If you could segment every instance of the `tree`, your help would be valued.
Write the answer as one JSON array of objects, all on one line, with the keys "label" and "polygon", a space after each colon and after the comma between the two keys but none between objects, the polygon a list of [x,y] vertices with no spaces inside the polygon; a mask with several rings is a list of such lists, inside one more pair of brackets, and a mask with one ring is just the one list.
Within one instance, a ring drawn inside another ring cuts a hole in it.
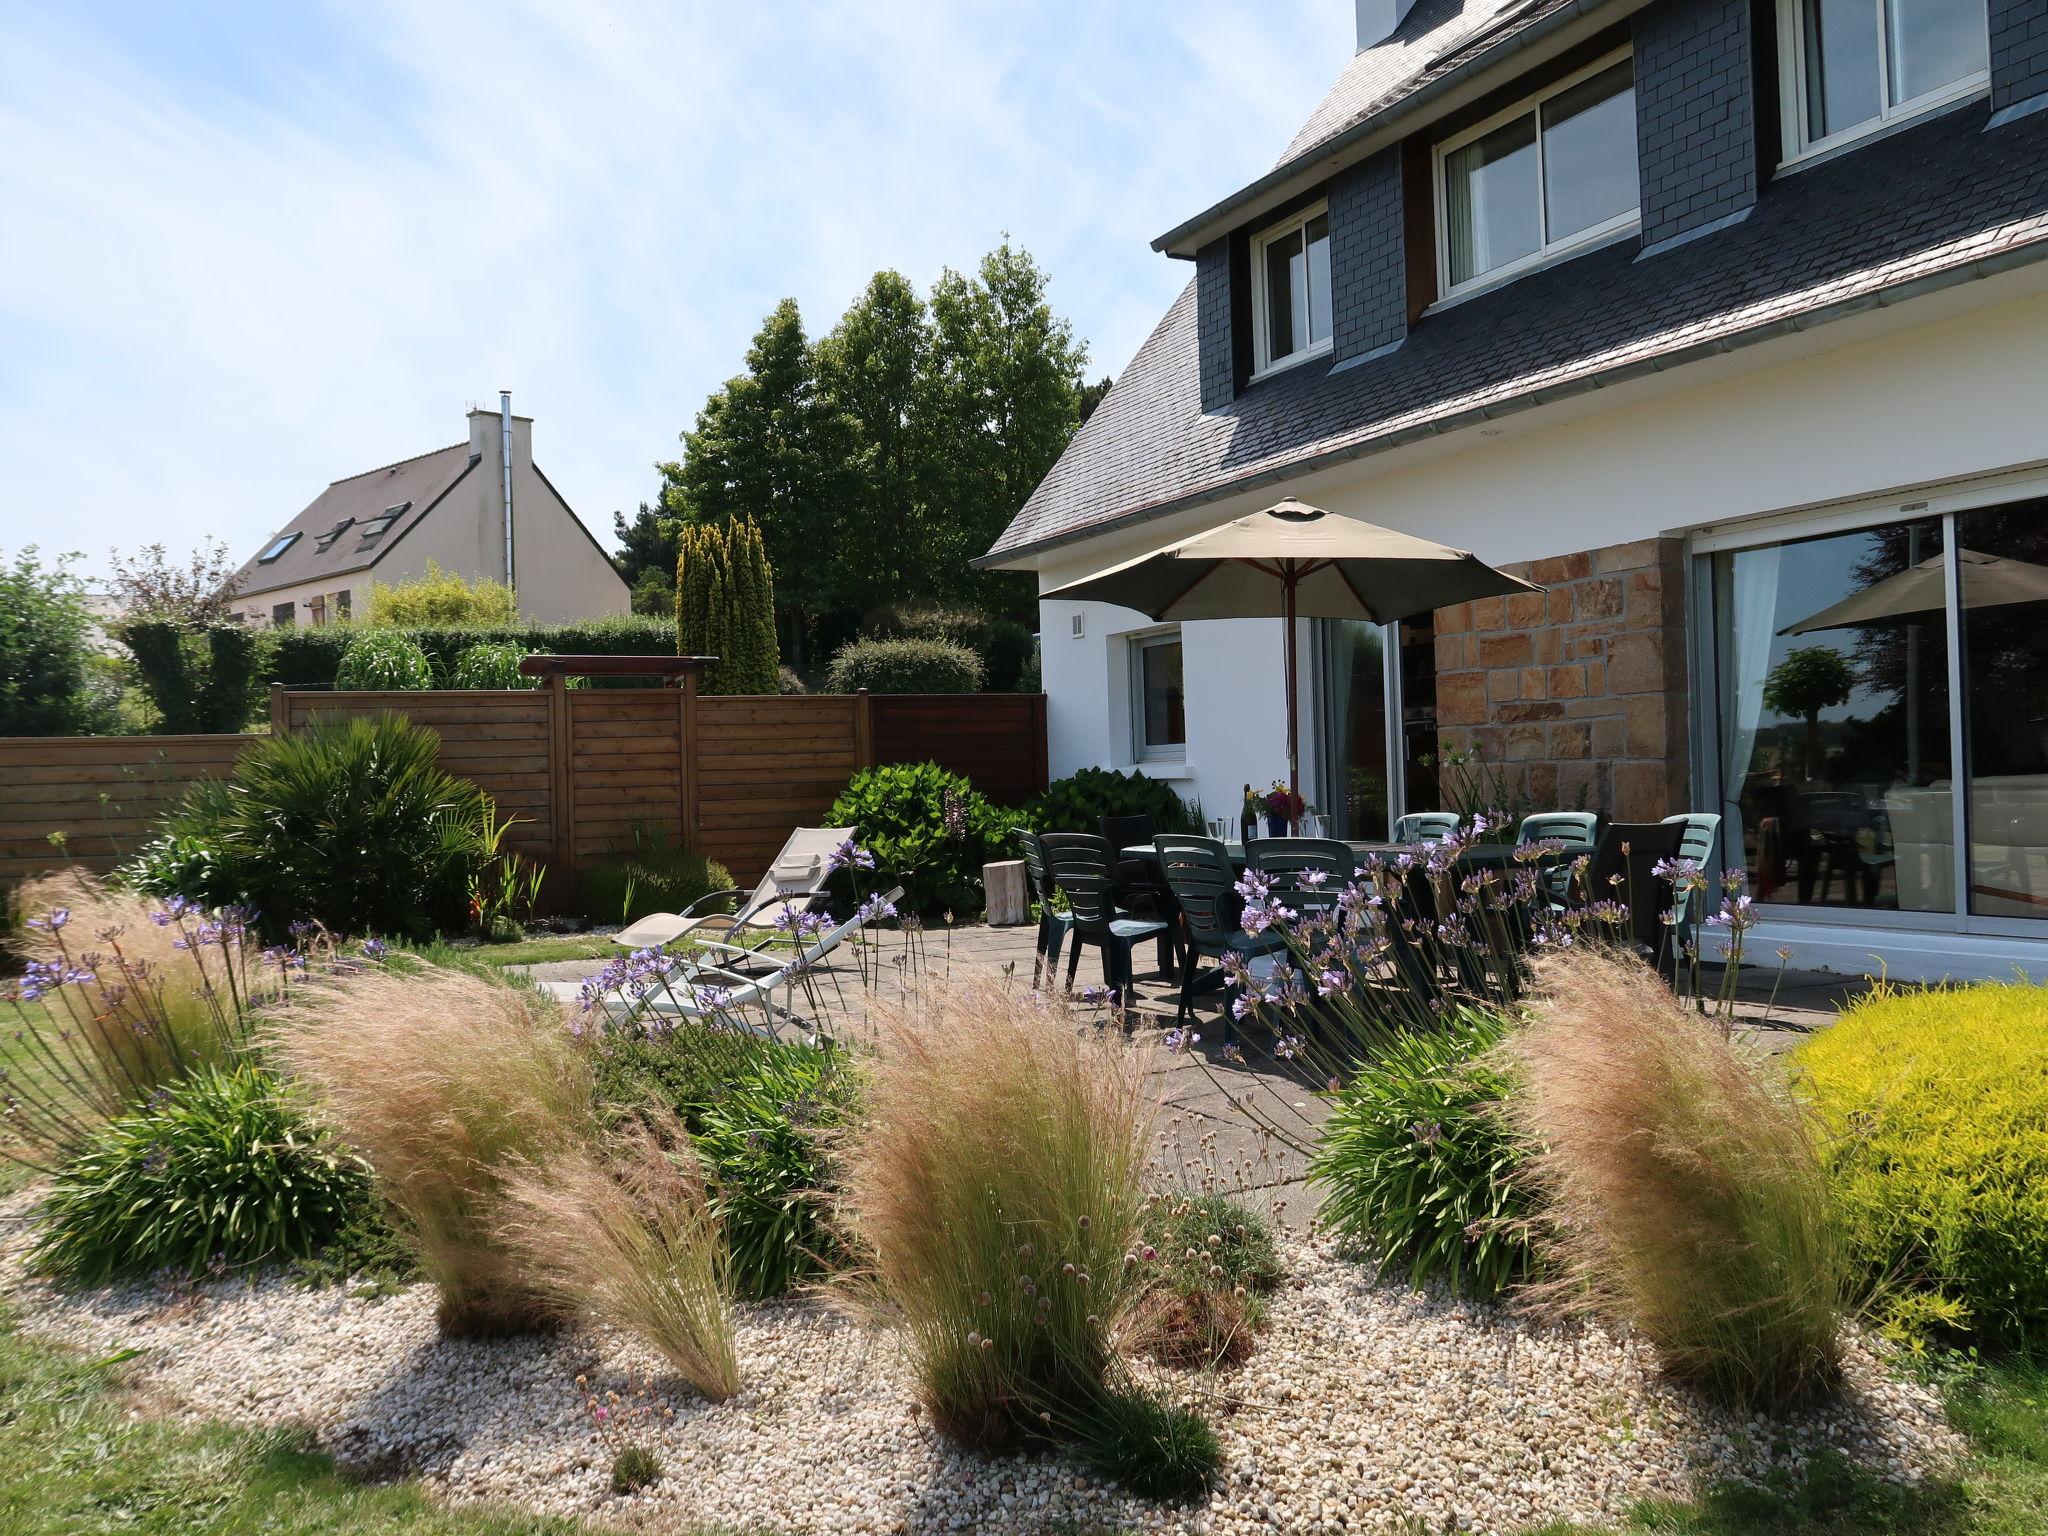
[{"label": "tree", "polygon": [[1013,573],[974,573],[966,563],[992,545],[1077,431],[1087,346],[1075,339],[1070,323],[1054,315],[1046,298],[1047,278],[1030,255],[1006,241],[984,258],[974,279],[947,270],[932,290],[935,414],[943,452],[934,455],[931,500],[951,534],[946,567],[953,594],[1014,617],[1029,617],[1034,589]]},{"label": "tree", "polygon": [[780,616],[791,655],[801,665],[807,629],[829,602],[839,580],[834,561],[827,459],[818,452],[823,430],[814,384],[813,362],[795,300],[785,298],[768,317],[747,353],[747,371],[724,384],[700,410],[694,428],[683,435],[683,459],[662,465],[661,512],[684,523],[707,524],[759,516],[768,561],[781,575]]},{"label": "tree", "polygon": [[1763,706],[1777,714],[1803,717],[1806,723],[1805,772],[1808,780],[1821,778],[1822,759],[1819,726],[1820,711],[1847,703],[1855,684],[1855,670],[1844,654],[1825,644],[1793,648],[1766,676],[1762,696]]},{"label": "tree", "polygon": [[1085,424],[1113,386],[1113,380],[1109,375],[1105,375],[1094,384],[1086,384],[1081,387],[1078,400],[1078,424]]},{"label": "tree", "polygon": [[110,590],[114,608],[125,620],[203,626],[239,622],[234,603],[239,589],[239,563],[233,559],[224,540],[202,539],[181,567],[172,563],[162,542],[141,546],[133,559],[125,559],[116,551],[110,552],[111,579]]},{"label": "tree", "polygon": [[94,712],[86,677],[93,620],[82,585],[69,568],[80,556],[65,555],[44,566],[34,545],[18,550],[11,565],[0,564],[0,735],[63,735],[92,729]]},{"label": "tree", "polygon": [[779,688],[773,575],[759,529],[750,518],[686,525],[679,534],[680,553],[676,579],[679,653],[717,657],[703,679],[705,691],[712,694],[775,694]]},{"label": "tree", "polygon": [[391,586],[373,579],[361,621],[371,626],[402,628],[467,626],[504,627],[518,623],[516,596],[507,585],[482,577],[470,582],[456,572],[444,571],[430,558],[421,576]]},{"label": "tree", "polygon": [[614,531],[621,547],[613,562],[632,592],[633,611],[647,616],[666,617],[673,614],[675,597],[674,576],[679,555],[675,519],[662,516],[642,502],[635,518],[629,523],[622,512],[614,511]]},{"label": "tree", "polygon": [[842,580],[825,595],[828,607],[858,610],[872,605],[878,593],[904,601],[932,596],[931,542],[943,532],[932,527],[921,495],[930,448],[930,423],[924,400],[930,342],[925,305],[901,273],[877,272],[836,327],[813,348],[822,442],[834,451],[836,473],[826,483],[836,508],[832,521],[838,529],[858,529],[858,537],[839,540],[833,565]]}]

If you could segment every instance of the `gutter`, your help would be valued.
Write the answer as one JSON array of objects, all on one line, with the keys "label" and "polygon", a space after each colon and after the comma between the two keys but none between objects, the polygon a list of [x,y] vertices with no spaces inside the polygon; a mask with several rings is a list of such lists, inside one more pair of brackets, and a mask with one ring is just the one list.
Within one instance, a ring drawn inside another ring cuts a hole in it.
[{"label": "gutter", "polygon": [[1910,278],[1862,294],[1687,346],[1656,357],[1620,364],[1379,436],[1325,450],[1025,544],[976,557],[968,563],[972,569],[1010,569],[1021,560],[1312,473],[1548,405],[1756,345],[2048,260],[2048,233],[1972,261]]},{"label": "gutter", "polygon": [[1642,9],[1648,0],[1619,4],[1614,0],[1572,0],[1564,8],[1516,31],[1381,111],[1365,117],[1152,241],[1151,249],[1178,259],[1192,259],[1201,245],[1330,174],[1359,161],[1405,135],[1411,121],[1448,94],[1593,13],[1600,12],[1602,26]]}]

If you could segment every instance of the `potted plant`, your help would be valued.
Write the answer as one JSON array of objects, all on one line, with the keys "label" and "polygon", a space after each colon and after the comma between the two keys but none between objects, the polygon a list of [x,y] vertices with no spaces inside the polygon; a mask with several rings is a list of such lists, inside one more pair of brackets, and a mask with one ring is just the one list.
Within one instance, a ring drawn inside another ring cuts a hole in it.
[{"label": "potted plant", "polygon": [[1289,835],[1291,827],[1297,823],[1304,809],[1304,801],[1284,783],[1276,780],[1261,798],[1269,836],[1277,837]]}]

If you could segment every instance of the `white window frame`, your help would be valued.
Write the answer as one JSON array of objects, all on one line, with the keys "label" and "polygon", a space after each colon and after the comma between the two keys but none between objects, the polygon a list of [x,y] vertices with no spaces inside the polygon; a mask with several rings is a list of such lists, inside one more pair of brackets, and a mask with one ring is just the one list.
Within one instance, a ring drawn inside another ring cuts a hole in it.
[{"label": "white window frame", "polygon": [[1181,647],[1183,678],[1183,717],[1186,713],[1186,655],[1181,628],[1174,626],[1134,634],[1128,637],[1131,734],[1131,759],[1134,763],[1185,762],[1187,747],[1185,739],[1175,744],[1150,745],[1146,740],[1144,658],[1146,651],[1168,644]]},{"label": "white window frame", "polygon": [[[1255,368],[1248,383],[1331,353],[1334,345],[1334,316],[1332,312],[1331,335],[1275,360],[1270,354],[1268,283],[1265,250],[1273,242],[1297,231],[1304,232],[1304,258],[1306,254],[1306,225],[1329,212],[1326,198],[1257,233],[1250,242],[1250,261],[1252,270],[1254,355]],[[1328,300],[1334,309],[1335,272],[1333,263],[1331,278],[1332,295]]]},{"label": "white window frame", "polygon": [[[1791,166],[1827,156],[1847,146],[1897,129],[1989,91],[1989,66],[1946,86],[1894,106],[1888,102],[1892,72],[1891,48],[1884,10],[1885,0],[1870,0],[1877,10],[1879,113],[1868,120],[1817,139],[1807,138],[1809,110],[1805,20],[1802,0],[1778,0],[1780,91],[1783,143],[1781,164]],[[1986,13],[1988,61],[1988,3]]]},{"label": "white window frame", "polygon": [[[1462,147],[1523,116],[1536,116],[1546,101],[1632,57],[1632,48],[1625,45],[1473,126],[1435,144],[1433,151],[1433,192],[1439,302],[1489,289],[1542,266],[1547,266],[1640,228],[1640,167],[1638,150],[1638,197],[1636,205],[1623,214],[1553,242],[1548,240],[1536,251],[1455,284],[1451,281],[1450,236],[1448,221],[1448,158]],[[1542,126],[1539,115],[1535,143],[1539,218],[1548,223],[1543,194],[1546,170]]]}]

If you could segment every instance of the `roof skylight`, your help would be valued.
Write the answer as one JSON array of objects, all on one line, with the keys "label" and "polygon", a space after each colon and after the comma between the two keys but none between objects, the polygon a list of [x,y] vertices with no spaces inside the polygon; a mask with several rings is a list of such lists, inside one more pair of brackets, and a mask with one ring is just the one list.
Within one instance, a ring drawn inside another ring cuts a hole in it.
[{"label": "roof skylight", "polygon": [[301,536],[299,532],[289,532],[279,536],[259,557],[259,563],[270,563],[282,556]]}]

